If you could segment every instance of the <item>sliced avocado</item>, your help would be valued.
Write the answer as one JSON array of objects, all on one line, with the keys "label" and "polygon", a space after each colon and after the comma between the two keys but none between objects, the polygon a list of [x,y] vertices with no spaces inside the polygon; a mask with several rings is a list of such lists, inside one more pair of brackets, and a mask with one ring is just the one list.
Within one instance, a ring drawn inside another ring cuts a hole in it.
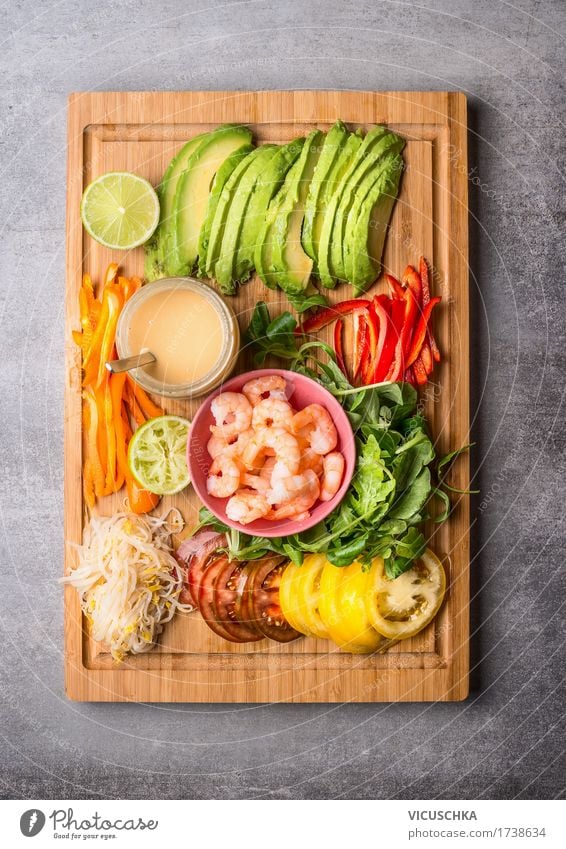
[{"label": "sliced avocado", "polygon": [[324,134],[316,129],[307,137],[298,160],[288,174],[285,182],[288,186],[286,195],[273,222],[272,237],[272,264],[278,286],[289,294],[300,296],[307,290],[314,261],[304,252],[301,241],[301,234],[305,204],[313,174],[321,152]]},{"label": "sliced avocado", "polygon": [[[341,233],[342,214],[339,225],[335,230],[335,221],[341,205],[349,207],[353,196],[352,189],[356,184],[355,175],[359,179],[372,167],[375,161],[372,151],[375,145],[392,134],[383,126],[377,126],[369,131],[345,170],[337,184],[326,208],[320,234],[318,265],[321,282],[325,287],[333,288],[344,275],[341,256],[341,243],[337,246],[333,243],[336,238],[342,238]],[[333,265],[336,259],[338,268]]]},{"label": "sliced avocado", "polygon": [[165,263],[170,276],[183,276],[191,272],[197,260],[200,231],[206,215],[208,198],[214,175],[226,159],[236,150],[251,143],[252,135],[249,129],[243,126],[221,127],[210,134],[191,156],[177,186],[174,205],[174,236]]},{"label": "sliced avocado", "polygon": [[240,191],[249,193],[249,202],[247,203],[238,241],[238,247],[234,271],[234,278],[241,282],[245,281],[249,276],[254,266],[254,256],[261,232],[266,219],[267,210],[274,195],[278,192],[287,173],[300,154],[304,140],[299,140],[299,143],[293,142],[277,148],[276,152],[265,164],[255,183],[251,184],[251,173],[247,172],[241,183]]},{"label": "sliced avocado", "polygon": [[254,149],[252,145],[245,145],[234,151],[224,162],[216,173],[208,200],[206,214],[199,237],[198,256],[198,272],[201,277],[206,275],[206,260],[212,224],[218,203],[224,186],[239,163]]},{"label": "sliced avocado", "polygon": [[[299,166],[300,160],[298,157],[287,174],[280,189],[273,197],[268,208],[265,220],[258,237],[254,253],[254,264],[258,274],[266,286],[273,289],[277,288],[277,279],[273,265],[273,240],[274,236],[273,225],[281,208],[285,201],[290,186],[294,179],[293,175]],[[288,147],[292,145],[299,151],[298,156],[302,153],[305,143],[305,138],[296,138]]]},{"label": "sliced avocado", "polygon": [[145,266],[144,273],[147,280],[151,281],[165,275],[164,258],[166,254],[165,243],[167,239],[167,234],[171,229],[175,194],[178,182],[191,156],[209,134],[205,133],[195,137],[185,144],[170,162],[159,185],[156,190],[160,204],[160,220],[157,228],[151,239],[145,246]]},{"label": "sliced avocado", "polygon": [[403,159],[399,152],[383,157],[356,192],[356,197],[348,215],[343,246],[343,255],[346,278],[350,281],[357,293],[363,292],[379,275],[384,242],[392,210],[397,196],[403,165]]},{"label": "sliced avocado", "polygon": [[306,202],[302,234],[302,242],[304,250],[311,258],[316,266],[317,252],[313,237],[313,227],[320,198],[323,194],[334,165],[339,158],[342,151],[347,142],[350,135],[342,122],[338,120],[327,134],[319,159],[314,172]]},{"label": "sliced avocado", "polygon": [[[247,155],[236,167],[222,189],[211,227],[206,258],[205,271],[207,277],[215,278],[215,268],[220,252],[228,213],[232,200],[238,189],[240,181],[253,160],[251,156],[253,152]],[[233,294],[236,288],[232,285],[226,294]]]},{"label": "sliced avocado", "polygon": [[320,237],[325,216],[328,205],[336,189],[353,158],[362,143],[363,138],[361,130],[357,130],[354,134],[350,134],[343,148],[333,164],[326,180],[322,185],[318,198],[312,226],[312,247],[315,254],[315,272],[319,274],[318,268]]},{"label": "sliced avocado", "polygon": [[278,146],[271,144],[265,144],[253,151],[249,158],[249,163],[238,185],[237,191],[232,194],[229,207],[227,211],[218,257],[215,264],[214,275],[221,291],[230,291],[234,290],[238,277],[235,270],[239,239],[245,215],[246,208],[250,200],[251,192],[259,176],[276,153]]},{"label": "sliced avocado", "polygon": [[343,255],[346,219],[356,196],[359,187],[363,186],[365,179],[375,168],[381,157],[390,151],[394,153],[402,149],[404,142],[398,136],[382,127],[377,127],[371,132],[374,137],[373,142],[366,150],[364,155],[359,158],[348,179],[341,185],[339,198],[332,227],[330,254],[330,264],[334,277],[342,280],[346,279]]}]

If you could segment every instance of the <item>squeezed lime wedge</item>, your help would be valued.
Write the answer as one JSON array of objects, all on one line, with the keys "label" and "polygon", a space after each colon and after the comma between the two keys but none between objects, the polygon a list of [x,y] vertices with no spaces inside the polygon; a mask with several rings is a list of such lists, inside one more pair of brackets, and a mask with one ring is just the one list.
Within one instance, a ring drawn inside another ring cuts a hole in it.
[{"label": "squeezed lime wedge", "polygon": [[149,420],[136,430],[130,441],[128,451],[128,462],[130,471],[137,482],[142,488],[159,495],[171,495],[179,492],[189,484],[190,480],[186,460],[186,449],[190,422],[182,417],[171,415],[163,415]]}]

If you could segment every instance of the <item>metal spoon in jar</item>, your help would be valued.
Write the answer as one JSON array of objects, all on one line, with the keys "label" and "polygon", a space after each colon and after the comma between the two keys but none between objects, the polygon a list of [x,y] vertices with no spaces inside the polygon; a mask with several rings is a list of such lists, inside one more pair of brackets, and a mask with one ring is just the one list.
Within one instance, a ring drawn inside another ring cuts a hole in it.
[{"label": "metal spoon in jar", "polygon": [[156,362],[156,358],[150,351],[146,351],[141,354],[106,362],[105,365],[107,370],[113,373],[120,373],[144,366]]}]

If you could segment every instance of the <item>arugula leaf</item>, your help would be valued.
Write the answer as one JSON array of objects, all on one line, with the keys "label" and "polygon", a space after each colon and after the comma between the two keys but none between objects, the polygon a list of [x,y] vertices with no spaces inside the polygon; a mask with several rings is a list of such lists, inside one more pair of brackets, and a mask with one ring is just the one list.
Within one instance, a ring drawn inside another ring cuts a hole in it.
[{"label": "arugula leaf", "polygon": [[339,547],[335,547],[329,550],[327,554],[328,560],[336,566],[342,567],[349,565],[363,553],[367,545],[368,534],[356,538],[356,539]]},{"label": "arugula leaf", "polygon": [[395,489],[395,480],[388,471],[381,457],[381,449],[373,433],[365,443],[358,440],[357,449],[358,449],[356,466],[352,482],[352,490],[349,496],[348,501],[359,515],[365,515],[388,497]]},{"label": "arugula leaf", "polygon": [[445,489],[458,494],[478,494],[480,490],[463,490],[453,487],[447,483],[445,479],[455,459],[464,453],[468,452],[475,443],[471,443],[449,452],[440,459],[437,465],[437,475],[441,486]]},{"label": "arugula leaf", "polygon": [[411,568],[413,561],[423,555],[426,548],[426,542],[422,533],[415,528],[411,526],[404,536],[397,540],[396,544],[390,555],[384,558],[385,572],[388,578],[394,579],[404,572]]},{"label": "arugula leaf", "polygon": [[397,491],[400,492],[409,488],[418,476],[423,468],[431,463],[435,455],[432,444],[426,435],[422,434],[422,440],[407,449],[407,443],[396,450],[398,452],[393,461],[393,473],[395,477],[397,486]]},{"label": "arugula leaf", "polygon": [[389,513],[389,517],[409,520],[422,509],[430,495],[431,489],[431,475],[428,467],[424,467],[408,489],[404,491],[400,498],[395,501]]}]

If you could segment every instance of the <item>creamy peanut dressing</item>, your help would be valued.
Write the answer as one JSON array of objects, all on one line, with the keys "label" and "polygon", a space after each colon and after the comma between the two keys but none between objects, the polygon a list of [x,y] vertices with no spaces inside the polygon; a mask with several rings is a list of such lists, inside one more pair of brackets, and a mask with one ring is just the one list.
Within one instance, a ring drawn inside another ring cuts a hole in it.
[{"label": "creamy peanut dressing", "polygon": [[132,355],[149,349],[156,357],[158,361],[142,368],[146,373],[157,381],[169,384],[183,384],[194,383],[210,373],[218,362],[223,347],[224,333],[221,319],[214,305],[205,297],[196,292],[181,288],[158,291],[142,301],[132,315],[127,330],[127,343]]}]

